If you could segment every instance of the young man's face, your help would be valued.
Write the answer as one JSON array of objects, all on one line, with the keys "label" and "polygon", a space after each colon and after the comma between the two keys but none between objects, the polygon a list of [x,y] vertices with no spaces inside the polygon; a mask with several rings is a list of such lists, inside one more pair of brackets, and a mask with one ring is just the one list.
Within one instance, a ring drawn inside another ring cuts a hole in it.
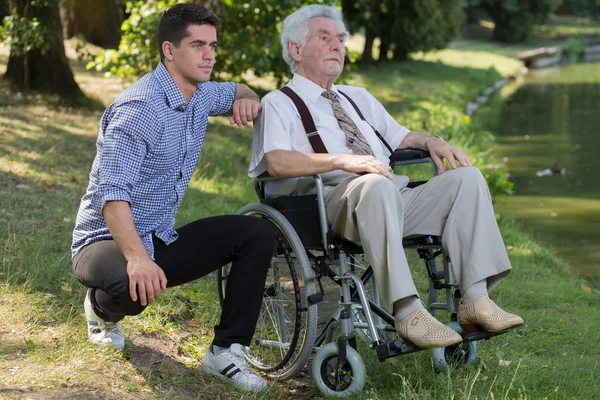
[{"label": "young man's face", "polygon": [[210,76],[212,71],[215,60],[215,52],[217,37],[216,27],[209,25],[191,25],[187,28],[189,36],[185,37],[180,43],[178,47],[173,48],[173,64],[179,73],[183,78],[191,83],[196,84],[210,80]]},{"label": "young man's face", "polygon": [[336,78],[341,74],[344,64],[346,34],[334,20],[322,17],[318,17],[309,20],[307,24],[308,28],[308,33],[306,39],[306,44],[301,48],[300,53],[301,58],[299,62],[302,68],[306,71],[310,71],[311,76]]}]

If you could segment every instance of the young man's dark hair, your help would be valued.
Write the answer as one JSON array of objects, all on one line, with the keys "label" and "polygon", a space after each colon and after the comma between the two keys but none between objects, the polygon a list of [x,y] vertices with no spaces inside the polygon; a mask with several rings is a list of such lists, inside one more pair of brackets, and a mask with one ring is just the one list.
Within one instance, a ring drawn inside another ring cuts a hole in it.
[{"label": "young man's dark hair", "polygon": [[160,20],[157,36],[159,49],[161,56],[161,60],[165,58],[162,49],[162,44],[166,41],[172,42],[174,46],[179,47],[181,40],[189,36],[188,27],[191,25],[210,25],[216,28],[220,25],[220,18],[207,8],[197,4],[177,4],[167,10]]}]

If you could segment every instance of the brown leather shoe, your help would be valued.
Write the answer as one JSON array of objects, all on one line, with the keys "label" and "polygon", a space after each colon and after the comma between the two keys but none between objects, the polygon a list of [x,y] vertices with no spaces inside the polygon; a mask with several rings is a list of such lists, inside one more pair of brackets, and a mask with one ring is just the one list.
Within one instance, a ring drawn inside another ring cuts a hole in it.
[{"label": "brown leather shoe", "polygon": [[423,349],[446,347],[452,345],[462,342],[463,338],[456,332],[436,319],[425,309],[418,310],[409,318],[404,322],[400,322],[396,321],[395,328],[398,333],[405,341]]},{"label": "brown leather shoe", "polygon": [[464,327],[467,332],[473,332],[473,325],[480,327],[489,332],[496,332],[516,327],[524,324],[523,319],[516,315],[505,312],[499,307],[488,297],[484,296],[469,304],[460,303],[458,309],[457,318],[460,325]]}]

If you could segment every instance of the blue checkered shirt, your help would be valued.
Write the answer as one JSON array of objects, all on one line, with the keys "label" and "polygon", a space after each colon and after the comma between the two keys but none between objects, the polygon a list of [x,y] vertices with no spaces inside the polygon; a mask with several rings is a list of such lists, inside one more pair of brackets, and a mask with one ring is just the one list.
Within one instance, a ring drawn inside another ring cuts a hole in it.
[{"label": "blue checkered shirt", "polygon": [[112,238],[101,211],[108,201],[126,201],[130,204],[135,226],[150,256],[154,256],[152,233],[168,245],[178,239],[174,226],[176,212],[183,198],[200,153],[207,126],[208,116],[226,115],[231,114],[237,85],[233,83],[222,83],[208,82],[199,84],[188,105],[161,61],[155,70],[147,74],[117,97],[102,116],[96,145],[97,153],[92,166],[87,190],[81,201],[73,233],[72,252],[73,257],[84,245]]}]

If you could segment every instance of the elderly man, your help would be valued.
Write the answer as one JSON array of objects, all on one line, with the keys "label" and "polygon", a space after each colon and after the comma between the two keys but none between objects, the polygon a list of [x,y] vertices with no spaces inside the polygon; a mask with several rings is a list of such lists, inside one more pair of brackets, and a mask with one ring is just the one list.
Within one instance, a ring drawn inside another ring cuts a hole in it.
[{"label": "elderly man", "polygon": [[[348,34],[338,8],[312,5],[297,10],[284,21],[282,37],[283,55],[294,75],[286,88],[269,93],[262,101],[263,110],[255,123],[253,149],[249,172],[250,177],[255,177],[266,171],[272,176],[286,178],[267,187],[268,195],[305,194],[315,190],[309,178],[297,178],[321,173],[326,187],[327,214],[334,233],[362,246],[374,270],[384,303],[394,314],[396,330],[403,339],[421,348],[443,347],[461,342],[461,336],[438,321],[426,311],[418,297],[400,239],[412,235],[439,235],[452,260],[453,271],[463,293],[463,301],[458,308],[458,320],[461,325],[475,325],[492,333],[524,324],[522,319],[499,308],[488,296],[488,292],[509,274],[511,268],[495,218],[488,187],[480,172],[470,164],[464,153],[448,144],[440,137],[409,130],[396,122],[378,101],[363,88],[333,84],[343,70],[345,41]],[[408,177],[394,175],[388,165],[391,150],[411,148],[428,150],[443,174],[416,188],[407,188]],[[314,121],[317,133],[308,132],[302,124],[308,112]],[[448,160],[453,169],[445,173],[443,158]]]}]

